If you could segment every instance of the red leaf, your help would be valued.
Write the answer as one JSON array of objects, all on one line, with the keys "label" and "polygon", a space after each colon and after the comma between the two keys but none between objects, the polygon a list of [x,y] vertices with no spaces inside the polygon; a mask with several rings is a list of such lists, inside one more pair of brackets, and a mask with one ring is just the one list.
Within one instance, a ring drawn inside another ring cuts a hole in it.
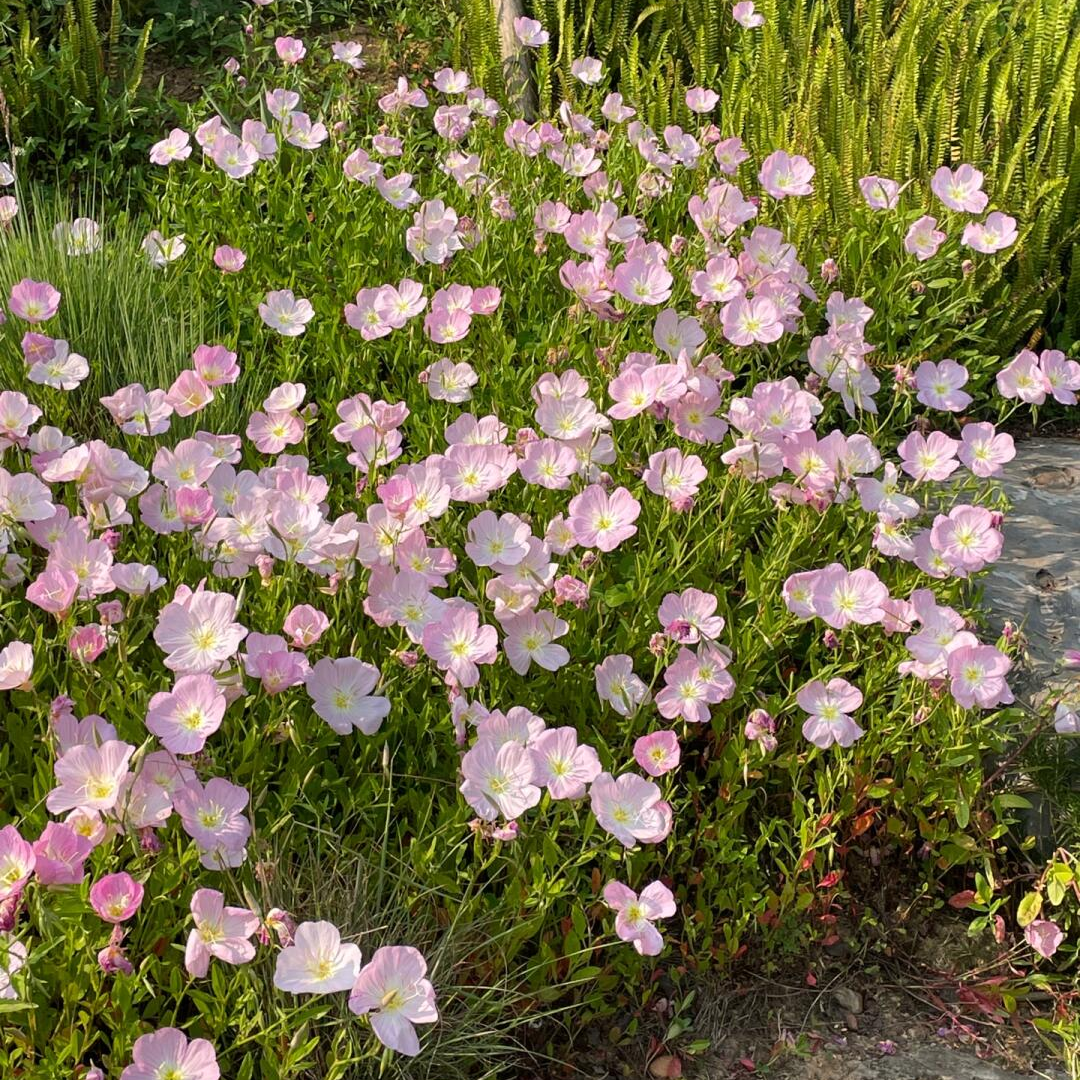
[{"label": "red leaf", "polygon": [[806,975],[805,980],[808,986],[815,987],[817,986],[818,982],[817,978],[812,971],[808,971]]},{"label": "red leaf", "polygon": [[752,1059],[743,1057],[745,1058],[740,1058],[738,1063],[744,1067],[749,1072],[756,1072],[756,1067]]},{"label": "red leaf", "polygon": [[970,906],[975,898],[975,892],[971,890],[966,890],[957,893],[948,899],[948,904],[955,909],[964,909]]}]

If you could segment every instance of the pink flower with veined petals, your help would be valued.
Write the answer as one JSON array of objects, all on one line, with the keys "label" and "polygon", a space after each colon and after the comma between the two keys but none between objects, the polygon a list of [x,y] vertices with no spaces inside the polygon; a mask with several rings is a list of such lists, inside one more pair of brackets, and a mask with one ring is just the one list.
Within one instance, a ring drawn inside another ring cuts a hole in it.
[{"label": "pink flower with veined petals", "polygon": [[578,744],[576,730],[572,727],[560,727],[546,730],[532,740],[528,748],[532,755],[535,770],[533,783],[547,787],[552,799],[578,799],[585,795],[587,786],[602,772],[600,762],[594,747]]},{"label": "pink flower with veined petals", "polygon": [[1002,397],[1011,399],[1015,398],[1030,404],[1043,404],[1047,394],[1052,392],[1053,387],[1034,352],[1024,349],[996,375],[997,388]]},{"label": "pink flower with veined petals", "polygon": [[164,662],[167,668],[180,674],[210,673],[234,657],[242,641],[247,635],[247,629],[236,621],[237,599],[226,593],[199,591],[165,605],[159,614],[153,638],[166,655]]},{"label": "pink flower with veined petals", "polygon": [[707,479],[708,473],[700,457],[694,454],[684,455],[681,450],[671,448],[651,454],[642,477],[648,490],[664,497],[677,509],[685,509],[690,506],[699,489],[699,485]]},{"label": "pink flower with veined petals", "polygon": [[48,282],[41,282],[25,278],[12,287],[8,303],[12,314],[32,324],[46,321],[56,315],[61,301],[61,293]]},{"label": "pink flower with veined petals", "polygon": [[640,513],[640,503],[622,486],[609,493],[599,484],[592,484],[569,502],[567,524],[572,531],[577,544],[586,548],[596,548],[602,552],[610,552],[637,532],[636,521]]},{"label": "pink flower with veined petals", "polygon": [[1001,553],[1004,541],[1003,534],[994,526],[992,512],[982,507],[963,505],[951,508],[947,516],[938,514],[931,529],[931,542],[935,550],[942,555],[958,576],[967,576],[980,570],[988,564],[997,560]]},{"label": "pink flower with veined petals", "polygon": [[184,829],[200,848],[202,865],[209,869],[240,865],[243,860],[246,843],[251,833],[251,824],[243,812],[250,799],[248,790],[219,777],[213,777],[204,785],[195,779],[173,793],[172,801]]},{"label": "pink flower with veined petals", "polygon": [[519,41],[525,46],[531,48],[540,48],[549,41],[550,36],[539,21],[520,15],[513,20],[514,31]]},{"label": "pink flower with veined petals", "polygon": [[945,233],[937,229],[937,219],[931,216],[925,215],[915,221],[908,230],[905,236],[904,247],[910,254],[914,254],[919,262],[923,262],[934,256],[947,237]]},{"label": "pink flower with veined petals", "polygon": [[616,291],[627,300],[633,303],[648,305],[658,305],[667,301],[670,297],[674,280],[663,261],[639,256],[628,259],[613,270],[612,283]]},{"label": "pink flower with veined petals", "polygon": [[617,654],[606,658],[601,664],[595,666],[594,671],[597,693],[601,701],[606,701],[619,715],[630,717],[648,697],[648,686],[634,673],[632,658],[624,654]]},{"label": "pink flower with veined petals", "polygon": [[813,193],[812,180],[816,170],[805,157],[798,155],[789,155],[786,151],[778,150],[769,155],[762,164],[758,179],[767,193],[775,198],[780,199],[790,196],[805,196]]},{"label": "pink flower with veined petals", "polygon": [[676,622],[685,623],[688,629],[678,638],[682,644],[694,644],[702,638],[715,640],[722,632],[726,621],[715,613],[719,602],[715,596],[694,588],[689,588],[680,593],[667,593],[658,608],[658,617],[661,627],[666,629]]},{"label": "pink flower with veined petals", "polygon": [[214,264],[224,273],[239,273],[245,265],[247,257],[243,250],[227,245],[219,245],[215,250],[213,256]]},{"label": "pink flower with veined petals", "polygon": [[950,692],[957,703],[967,708],[993,708],[1000,704],[1010,704],[1015,699],[1004,677],[1012,666],[1010,658],[993,646],[977,645],[963,647],[952,652],[948,658],[948,672],[950,679]]},{"label": "pink flower with veined petals", "polygon": [[9,824],[0,830],[0,902],[8,900],[11,896],[18,896],[34,871],[37,857],[34,846],[24,840],[16,828]]},{"label": "pink flower with veined petals", "polygon": [[278,954],[273,981],[277,988],[292,993],[320,994],[340,992],[351,988],[360,969],[362,958],[360,948],[354,943],[341,941],[340,931],[334,924],[326,921],[302,922],[295,930],[292,942]]},{"label": "pink flower with veined petals", "polygon": [[237,354],[222,345],[201,344],[194,350],[192,357],[195,371],[207,387],[215,387],[235,383],[239,377],[240,371],[237,362]]},{"label": "pink flower with veined petals", "polygon": [[304,649],[316,643],[330,626],[329,620],[325,614],[310,605],[304,604],[293,607],[287,615],[283,625],[284,632],[290,636],[292,645],[296,648]]},{"label": "pink flower with veined petals", "polygon": [[673,894],[662,882],[657,881],[646,886],[639,895],[624,884],[610,881],[603,890],[604,903],[617,913],[615,923],[616,933],[621,940],[632,943],[639,954],[645,956],[659,955],[663,947],[663,938],[653,924],[656,920],[674,915],[678,909]]},{"label": "pink flower with veined petals", "polygon": [[[85,875],[84,862],[94,848],[92,842],[67,823],[49,822],[33,846],[36,862],[34,868],[37,880],[45,886],[81,883]],[[8,879],[0,859],[0,883]],[[0,887],[0,899],[4,890]]]},{"label": "pink flower with veined petals", "polygon": [[1012,436],[1007,433],[997,433],[993,424],[986,422],[966,424],[961,431],[961,441],[958,453],[959,460],[976,476],[984,478],[999,474],[1003,465],[1015,458],[1016,452]]},{"label": "pink flower with veined petals", "polygon": [[955,457],[960,444],[943,432],[935,431],[926,436],[914,430],[898,446],[902,470],[918,481],[944,481],[960,466]]},{"label": "pink flower with veined petals", "polygon": [[1039,358],[1039,366],[1055,400],[1062,404],[1073,405],[1077,403],[1077,395],[1075,391],[1080,390],[1080,363],[1066,358],[1061,350],[1049,349],[1043,351]]},{"label": "pink flower with veined petals", "polygon": [[1035,919],[1025,929],[1025,940],[1042,958],[1049,959],[1054,955],[1064,939],[1064,934],[1058,925],[1053,921],[1042,919]]},{"label": "pink flower with veined petals", "polygon": [[384,697],[371,694],[380,680],[379,669],[354,657],[332,658],[324,657],[314,665],[305,680],[305,688],[313,703],[313,709],[338,735],[348,735],[355,728],[367,735],[375,734],[390,711],[390,702]]},{"label": "pink flower with veined petals", "polygon": [[386,1047],[411,1057],[420,1054],[419,1042],[414,1025],[436,1023],[439,1016],[435,1001],[435,990],[426,976],[427,966],[423,956],[413,947],[393,946],[379,948],[370,961],[358,974],[349,996],[348,1007],[355,1015],[368,1015],[374,1034]]},{"label": "pink flower with veined petals", "polygon": [[803,725],[802,731],[805,738],[821,749],[827,749],[835,743],[843,747],[850,747],[864,732],[849,714],[862,704],[863,696],[860,690],[841,678],[833,678],[827,685],[820,680],[815,680],[800,689],[796,697],[799,706],[810,715]]},{"label": "pink flower with veined petals", "polygon": [[422,645],[428,656],[463,688],[474,686],[479,680],[479,664],[495,663],[498,651],[498,635],[493,626],[480,624],[478,612],[470,606],[462,604],[448,605],[441,618],[425,627],[422,636]]},{"label": "pink flower with veined petals", "polygon": [[499,743],[492,739],[480,738],[461,760],[462,783],[459,789],[471,808],[485,821],[493,821],[501,816],[507,820],[513,820],[538,803],[542,792],[535,782],[536,764],[532,755],[520,742],[512,740]]},{"label": "pink flower with veined petals", "polygon": [[734,345],[747,346],[756,342],[770,343],[779,339],[784,332],[779,310],[773,300],[765,296],[750,298],[740,296],[724,305],[722,315],[724,337]]},{"label": "pink flower with veined petals", "polygon": [[555,639],[564,636],[569,630],[568,624],[549,611],[527,611],[502,620],[505,637],[503,648],[512,669],[522,675],[527,674],[532,663],[547,671],[556,671],[570,661],[570,654],[566,648],[555,643]]},{"label": "pink flower with veined petals", "polygon": [[811,604],[812,612],[836,630],[842,629],[850,623],[870,625],[880,622],[883,617],[883,605],[889,597],[888,590],[873,571],[863,568],[849,571],[838,562],[816,572],[812,591]]},{"label": "pink flower with veined petals", "polygon": [[528,541],[531,535],[530,527],[514,514],[497,515],[487,509],[474,517],[469,523],[467,531],[469,538],[465,545],[465,552],[477,567],[493,567],[500,573],[522,561],[529,552]]},{"label": "pink flower with veined petals", "polygon": [[211,675],[204,673],[180,677],[171,691],[154,694],[150,700],[146,723],[147,728],[160,739],[163,746],[172,753],[184,755],[201,752],[208,737],[219,728],[227,705],[227,700],[220,686]]},{"label": "pink flower with veined petals", "polygon": [[74,809],[107,811],[115,806],[121,790],[121,783],[128,774],[128,764],[136,748],[125,742],[106,740],[100,746],[81,744],[70,747],[55,763],[54,771],[58,784],[46,797],[46,806],[50,813],[57,814]]},{"label": "pink flower with veined petals", "polygon": [[220,1080],[220,1071],[212,1043],[200,1038],[189,1040],[178,1028],[166,1027],[136,1039],[132,1052],[133,1063],[125,1068],[120,1076],[120,1080],[161,1080],[165,1077],[175,1080]]},{"label": "pink flower with veined petals", "polygon": [[1018,236],[1015,218],[997,211],[988,215],[984,222],[970,222],[965,226],[960,243],[980,253],[991,254],[1011,246],[1016,242]]},{"label": "pink flower with veined petals", "polygon": [[663,730],[641,736],[634,743],[633,756],[642,769],[651,776],[658,777],[678,767],[681,755],[679,740],[675,732],[668,730]]},{"label": "pink flower with veined petals", "polygon": [[254,959],[256,946],[249,940],[259,927],[259,917],[246,908],[225,906],[223,894],[216,889],[200,888],[192,896],[190,908],[195,925],[188,937],[185,950],[185,967],[189,975],[198,978],[206,977],[211,957],[215,957],[230,965],[239,965]]},{"label": "pink flower with veined petals", "polygon": [[659,843],[670,833],[673,822],[671,807],[661,798],[661,791],[656,784],[633,773],[624,773],[616,779],[606,772],[599,775],[590,787],[591,808],[601,827],[629,849],[639,843]]},{"label": "pink flower with veined petals", "polygon": [[154,165],[167,166],[176,161],[183,161],[190,157],[192,150],[190,143],[190,134],[181,128],[173,128],[166,138],[155,143],[149,153],[149,159]]},{"label": "pink flower with veined petals", "polygon": [[874,175],[870,175],[859,179],[859,188],[864,198],[871,209],[876,210],[894,209],[897,204],[900,186],[897,181]]},{"label": "pink flower with veined petals", "polygon": [[953,360],[945,359],[938,363],[927,361],[920,363],[915,372],[918,401],[931,408],[953,412],[961,412],[973,401],[972,396],[961,389],[967,382],[969,377],[967,369]]},{"label": "pink flower with veined petals", "polygon": [[32,647],[25,642],[13,641],[0,650],[0,690],[29,689],[34,663]]},{"label": "pink flower with veined petals", "polygon": [[115,924],[123,922],[130,918],[141,904],[144,893],[144,886],[124,871],[104,876],[94,883],[89,890],[89,901],[94,910],[103,920]]},{"label": "pink flower with veined petals", "polygon": [[314,316],[314,310],[309,300],[296,298],[291,290],[286,289],[267,292],[265,301],[258,306],[259,315],[266,325],[286,337],[296,337],[303,334],[307,324]]},{"label": "pink flower with veined petals", "polygon": [[981,189],[984,177],[982,173],[971,165],[966,163],[961,165],[954,171],[943,165],[936,171],[931,182],[931,190],[949,209],[972,213],[981,213],[988,201],[988,197]]},{"label": "pink flower with veined petals", "polygon": [[755,11],[753,0],[741,0],[733,5],[732,15],[736,22],[747,29],[759,28],[766,21],[763,15]]},{"label": "pink flower with veined petals", "polygon": [[294,65],[298,63],[306,56],[307,50],[302,40],[285,36],[278,36],[274,43],[276,53],[283,63],[290,65]]}]

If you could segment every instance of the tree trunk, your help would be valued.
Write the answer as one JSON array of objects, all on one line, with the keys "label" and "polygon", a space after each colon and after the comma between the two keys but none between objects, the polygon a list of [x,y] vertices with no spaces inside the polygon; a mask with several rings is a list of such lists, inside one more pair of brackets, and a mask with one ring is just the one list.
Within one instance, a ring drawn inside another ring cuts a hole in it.
[{"label": "tree trunk", "polygon": [[518,112],[528,121],[535,119],[537,112],[536,90],[533,84],[528,50],[521,44],[514,30],[514,19],[524,15],[521,0],[492,0],[498,27],[504,79],[510,109]]}]

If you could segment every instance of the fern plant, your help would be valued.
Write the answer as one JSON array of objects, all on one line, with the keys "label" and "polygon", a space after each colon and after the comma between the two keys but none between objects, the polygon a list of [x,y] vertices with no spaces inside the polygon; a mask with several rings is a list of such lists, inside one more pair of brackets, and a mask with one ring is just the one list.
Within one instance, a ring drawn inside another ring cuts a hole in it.
[{"label": "fern plant", "polygon": [[0,26],[0,92],[3,96],[4,129],[8,142],[28,155],[32,163],[37,153],[56,163],[98,144],[114,149],[123,148],[138,110],[137,97],[142,81],[153,22],[146,22],[132,45],[127,45],[120,0],[112,0],[104,26],[101,22],[96,0],[68,0],[58,20],[37,25],[33,2],[16,3]]},{"label": "fern plant", "polygon": [[[749,32],[733,21],[728,5],[709,0],[531,0],[531,12],[553,35],[536,63],[542,113],[581,91],[568,72],[573,58],[590,54],[603,60],[611,89],[619,89],[657,131],[667,123],[697,124],[682,100],[686,85],[709,85],[722,95],[713,119],[725,134],[740,134],[756,159],[779,147],[808,154],[818,170],[812,210],[802,217],[804,233],[824,234],[839,246],[860,209],[857,180],[870,172],[924,185],[938,166],[967,160],[982,168],[994,204],[1010,209],[1027,230],[1022,254],[1011,262],[1008,287],[987,296],[996,328],[1016,341],[1058,308],[1057,295],[1080,296],[1080,270],[1072,256],[1080,238],[1080,170],[1072,164],[1080,148],[1080,0],[954,0],[758,0],[765,26]],[[466,23],[463,58],[489,72],[493,38]],[[1057,324],[1067,343],[1080,338],[1080,304],[1072,303]],[[464,0],[491,20],[490,0]]]}]

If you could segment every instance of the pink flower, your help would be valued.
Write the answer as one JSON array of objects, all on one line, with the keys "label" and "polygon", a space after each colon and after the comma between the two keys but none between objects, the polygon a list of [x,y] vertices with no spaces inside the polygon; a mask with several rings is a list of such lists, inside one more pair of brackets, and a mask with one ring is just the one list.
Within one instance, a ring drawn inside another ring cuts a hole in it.
[{"label": "pink flower", "polygon": [[835,743],[843,747],[850,747],[864,732],[849,714],[863,703],[863,695],[859,690],[841,678],[833,678],[827,685],[816,679],[800,689],[797,695],[798,705],[810,715],[803,725],[802,731],[805,738],[821,749],[826,749]]},{"label": "pink flower", "polygon": [[80,662],[86,664],[92,664],[107,647],[108,641],[101,627],[97,623],[76,628],[69,637],[67,643],[69,654]]},{"label": "pink flower", "polygon": [[[734,175],[742,162],[748,159],[749,155],[745,149],[740,138],[736,136],[723,139],[714,146],[713,154],[721,173],[728,175]],[[753,5],[749,4],[751,10]],[[763,22],[763,17],[759,16]]]},{"label": "pink flower", "polygon": [[634,714],[638,708],[648,698],[648,687],[634,672],[631,656],[620,654],[608,657],[594,669],[597,694],[601,701],[605,701],[620,715],[628,717]]},{"label": "pink flower", "polygon": [[701,114],[711,112],[719,101],[719,95],[713,90],[702,87],[695,87],[687,90],[685,97],[686,105],[691,111]]},{"label": "pink flower", "polygon": [[658,620],[666,632],[674,623],[685,624],[686,629],[677,637],[682,644],[694,644],[702,638],[709,639],[719,638],[726,621],[715,613],[719,601],[715,596],[694,588],[688,588],[679,594],[667,593],[658,608]]},{"label": "pink flower", "polygon": [[208,737],[219,728],[227,705],[225,696],[218,683],[210,674],[181,675],[171,691],[154,694],[150,700],[146,723],[147,728],[160,739],[165,749],[176,754],[193,754],[201,752]]},{"label": "pink flower", "polygon": [[1080,390],[1080,363],[1067,359],[1060,350],[1049,349],[1042,352],[1039,359],[1039,364],[1055,400],[1062,404],[1073,405],[1077,403],[1077,396],[1075,391]]},{"label": "pink flower", "polygon": [[859,179],[859,188],[864,198],[871,209],[876,210],[894,209],[897,204],[900,187],[897,181],[874,175],[870,175]]},{"label": "pink flower", "polygon": [[0,830],[0,901],[5,901],[12,897],[17,897],[34,871],[37,856],[34,846],[24,840],[16,828],[9,824]]},{"label": "pink flower", "polygon": [[628,259],[615,268],[612,279],[615,290],[627,300],[633,303],[648,305],[660,305],[670,298],[674,280],[662,259],[638,256]]},{"label": "pink flower", "polygon": [[1053,386],[1035,354],[1025,348],[996,375],[997,388],[1002,397],[1011,399],[1016,398],[1029,404],[1043,404],[1047,393],[1053,392]]},{"label": "pink flower", "polygon": [[62,296],[49,282],[40,282],[25,278],[12,287],[9,298],[9,307],[12,314],[32,324],[43,322],[51,318],[57,313]]},{"label": "pink flower", "polygon": [[290,65],[294,65],[300,62],[306,55],[307,50],[302,40],[285,36],[278,36],[274,43],[276,53],[283,63]]},{"label": "pink flower", "polygon": [[603,552],[609,552],[638,531],[634,524],[640,513],[640,505],[625,488],[619,487],[609,494],[598,484],[592,484],[569,502],[567,523],[574,535],[575,541],[582,547],[598,549]]},{"label": "pink flower", "polygon": [[813,193],[812,179],[816,171],[806,158],[799,155],[789,155],[786,151],[778,150],[769,155],[763,162],[758,179],[768,194],[778,199],[790,196],[804,196]]},{"label": "pink flower", "polygon": [[89,901],[95,912],[104,920],[115,925],[130,919],[142,902],[144,891],[143,885],[124,872],[104,876],[94,883],[89,890]]},{"label": "pink flower", "polygon": [[723,306],[722,315],[724,337],[734,345],[745,346],[758,342],[767,344],[779,339],[784,332],[779,310],[773,300],[761,295],[750,299],[740,296]]},{"label": "pink flower", "polygon": [[291,643],[295,648],[304,649],[316,643],[330,626],[329,621],[325,614],[310,605],[303,604],[293,607],[287,615],[283,625],[283,631],[291,637]]},{"label": "pink flower", "polygon": [[1046,959],[1050,959],[1055,953],[1064,939],[1064,935],[1059,926],[1053,921],[1041,919],[1035,919],[1025,929],[1025,940],[1039,955]]},{"label": "pink flower", "polygon": [[960,444],[942,432],[935,431],[926,436],[914,430],[898,446],[903,471],[918,481],[944,481],[960,466],[955,457]]},{"label": "pink flower", "polygon": [[548,611],[528,611],[503,620],[503,628],[506,636],[503,645],[508,660],[513,670],[522,675],[526,675],[533,662],[546,671],[556,671],[570,661],[570,654],[566,648],[554,643],[556,639],[565,635],[569,628],[568,624]]},{"label": "pink flower", "polygon": [[303,922],[296,928],[292,943],[278,953],[273,980],[278,989],[293,993],[319,994],[340,992],[351,988],[360,970],[362,958],[360,948],[355,944],[342,942],[339,929],[332,922]]},{"label": "pink flower", "polygon": [[616,779],[606,772],[600,774],[590,788],[591,807],[601,827],[629,849],[639,843],[659,843],[670,833],[672,822],[671,807],[661,799],[661,791],[656,784],[632,773],[624,773]]},{"label": "pink flower", "polygon": [[939,363],[928,361],[921,362],[915,372],[915,380],[918,391],[917,397],[920,402],[931,408],[953,412],[961,412],[973,401],[971,395],[960,389],[967,383],[969,377],[967,369],[953,360],[947,358]]},{"label": "pink flower", "polygon": [[521,43],[527,47],[538,48],[548,43],[551,35],[544,29],[539,21],[523,16],[514,18],[513,24],[515,33]]},{"label": "pink flower", "polygon": [[200,411],[213,401],[215,396],[212,390],[196,371],[184,370],[174,381],[167,394],[166,401],[176,414],[181,417],[187,417]]},{"label": "pink flower", "polygon": [[1015,699],[1004,677],[1012,666],[1009,658],[991,645],[964,646],[952,652],[948,659],[948,672],[950,679],[950,691],[956,702],[967,708],[993,708],[1000,704],[1010,704]]},{"label": "pink flower", "polygon": [[136,1039],[132,1053],[133,1063],[123,1070],[119,1080],[162,1080],[165,1076],[171,1080],[220,1080],[220,1071],[212,1044],[203,1038],[190,1040],[176,1028],[166,1027]]},{"label": "pink flower", "polygon": [[0,651],[0,690],[29,689],[34,663],[33,651],[30,645],[20,641],[12,641]]},{"label": "pink flower", "polygon": [[187,595],[164,606],[159,614],[154,633],[154,640],[166,655],[164,662],[166,667],[181,674],[211,673],[234,657],[248,630],[236,621],[237,600],[229,594],[206,591],[189,592]]},{"label": "pink flower", "polygon": [[214,263],[223,273],[237,273],[241,271],[246,263],[247,256],[243,250],[226,245],[220,245],[215,248],[213,256]]},{"label": "pink flower", "polygon": [[415,948],[404,946],[381,947],[358,974],[348,1000],[348,1007],[355,1015],[368,1015],[374,1033],[386,1047],[411,1057],[420,1054],[419,1042],[414,1025],[435,1023],[438,1019],[434,988],[426,977],[427,965],[422,955]]},{"label": "pink flower", "polygon": [[114,740],[106,740],[100,746],[81,744],[70,747],[55,763],[54,771],[58,784],[47,796],[46,805],[50,812],[56,814],[76,809],[109,811],[115,806],[121,789],[121,783],[128,774],[128,763],[135,750],[130,744]]},{"label": "pink flower", "polygon": [[651,454],[643,478],[647,488],[655,494],[664,496],[676,509],[684,509],[691,504],[700,484],[707,479],[708,473],[699,456],[693,454],[685,455],[679,450],[673,448]]},{"label": "pink flower", "polygon": [[989,198],[981,189],[984,177],[982,173],[969,164],[962,164],[954,171],[942,165],[935,173],[931,182],[931,190],[949,209],[973,213],[981,213]]},{"label": "pink flower", "polygon": [[659,955],[663,947],[663,938],[653,924],[655,920],[675,915],[677,908],[673,894],[662,882],[657,881],[646,886],[639,895],[625,885],[618,882],[608,882],[603,891],[603,898],[608,907],[617,912],[615,924],[616,932],[620,939],[632,943],[639,954],[645,956]]},{"label": "pink flower", "polygon": [[197,346],[192,355],[194,370],[206,387],[215,387],[235,383],[239,377],[240,371],[237,361],[237,354],[221,345],[202,344]]},{"label": "pink flower", "polygon": [[633,755],[640,767],[651,776],[658,777],[678,767],[681,754],[679,740],[675,732],[668,730],[663,730],[641,736],[634,742]]},{"label": "pink flower", "polygon": [[1015,218],[996,211],[989,214],[984,222],[970,222],[964,227],[961,243],[977,252],[989,254],[1002,250],[1013,245],[1017,239],[1017,231]]},{"label": "pink flower", "polygon": [[528,749],[519,742],[512,740],[499,743],[492,739],[480,738],[461,760],[462,783],[459,789],[471,808],[485,821],[493,821],[501,816],[508,820],[513,820],[538,803],[541,796],[541,789],[534,783],[536,764]]},{"label": "pink flower", "polygon": [[603,77],[603,70],[601,62],[597,59],[592,57],[583,57],[572,60],[571,69],[571,74],[584,84],[591,86],[597,85]]},{"label": "pink flower", "polygon": [[748,29],[758,28],[764,24],[764,16],[754,10],[755,6],[752,0],[741,0],[733,5],[732,15],[736,22]]},{"label": "pink flower", "polygon": [[931,529],[931,542],[934,549],[942,555],[958,576],[965,576],[977,572],[1000,557],[1004,541],[1003,534],[994,526],[991,512],[981,507],[966,505],[952,507],[947,516],[938,514]]},{"label": "pink flower", "polygon": [[816,573],[812,593],[811,605],[813,612],[830,626],[838,630],[850,624],[871,625],[880,622],[883,617],[883,605],[888,598],[888,590],[873,571],[863,568],[849,571],[837,562]]},{"label": "pink flower", "polygon": [[468,540],[465,545],[465,552],[476,566],[495,568],[497,572],[503,572],[521,562],[529,552],[528,541],[531,535],[530,527],[513,514],[505,514],[498,516],[492,511],[485,510],[474,517],[468,524]]},{"label": "pink flower", "polygon": [[[66,823],[48,822],[39,838],[33,846],[36,863],[34,868],[38,881],[45,886],[75,884],[81,883],[85,875],[84,862],[94,847],[91,841]],[[0,883],[8,879],[0,860]],[[4,889],[0,887],[0,898]]]},{"label": "pink flower", "polygon": [[179,128],[173,128],[166,138],[155,143],[150,150],[149,159],[154,165],[167,166],[176,161],[182,161],[189,158],[192,152],[189,133]]},{"label": "pink flower", "polygon": [[381,678],[378,668],[351,656],[335,659],[324,657],[315,664],[305,679],[305,688],[313,703],[313,709],[338,735],[347,735],[355,728],[367,735],[374,735],[391,709],[386,697],[370,695]]},{"label": "pink flower", "polygon": [[546,730],[532,740],[529,747],[535,767],[533,783],[547,787],[552,799],[578,799],[585,795],[587,786],[601,773],[601,765],[596,750],[592,746],[578,744],[576,730],[572,727],[561,727]]},{"label": "pink flower", "polygon": [[199,847],[203,866],[213,870],[240,865],[244,858],[244,849],[251,832],[251,825],[243,812],[249,800],[248,790],[219,777],[212,777],[204,786],[197,780],[191,780],[173,794],[172,802],[185,830]]},{"label": "pink flower", "polygon": [[908,230],[905,236],[904,247],[910,254],[914,254],[919,262],[928,260],[936,254],[941,245],[947,238],[945,233],[937,229],[937,219],[931,216],[925,215],[915,221]]},{"label": "pink flower", "polygon": [[246,908],[225,906],[222,892],[207,888],[199,888],[192,896],[190,908],[195,926],[190,932],[185,949],[185,968],[191,977],[202,978],[207,974],[211,957],[216,957],[228,964],[239,965],[249,961],[255,957],[255,947],[249,939],[259,929],[259,917]]},{"label": "pink flower", "polygon": [[985,422],[964,425],[962,430],[958,457],[971,471],[975,475],[983,478],[1000,474],[1002,466],[1013,459],[1016,453],[1012,436],[1006,433],[997,433],[993,425]]},{"label": "pink flower", "polygon": [[260,316],[266,325],[287,337],[297,337],[304,333],[307,324],[314,316],[314,310],[309,300],[296,298],[290,289],[267,292],[264,303],[257,306]]}]

